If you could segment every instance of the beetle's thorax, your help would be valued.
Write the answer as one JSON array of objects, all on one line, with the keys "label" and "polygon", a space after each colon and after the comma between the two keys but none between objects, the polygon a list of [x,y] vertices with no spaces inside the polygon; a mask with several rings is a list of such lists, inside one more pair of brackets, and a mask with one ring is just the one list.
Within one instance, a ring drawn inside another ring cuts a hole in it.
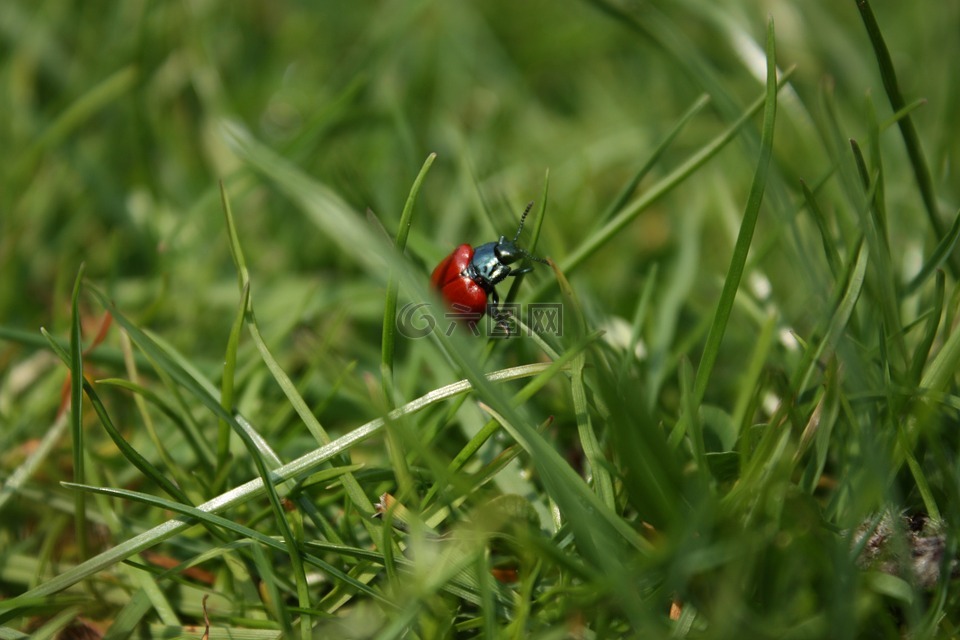
[{"label": "beetle's thorax", "polygon": [[475,247],[473,257],[464,274],[471,278],[481,286],[489,290],[510,275],[511,267],[507,264],[516,261],[517,248],[512,242],[501,237],[499,241],[488,243]]}]

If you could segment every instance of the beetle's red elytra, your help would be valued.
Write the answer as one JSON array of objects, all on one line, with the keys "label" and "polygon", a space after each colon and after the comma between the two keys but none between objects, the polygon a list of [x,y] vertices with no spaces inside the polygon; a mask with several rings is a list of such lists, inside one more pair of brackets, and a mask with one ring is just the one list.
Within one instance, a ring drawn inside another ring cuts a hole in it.
[{"label": "beetle's red elytra", "polygon": [[487,298],[491,298],[494,311],[499,307],[499,298],[495,286],[508,277],[515,276],[532,271],[532,265],[519,269],[509,266],[525,258],[546,264],[544,259],[532,255],[520,248],[517,244],[525,219],[533,205],[532,201],[527,206],[521,217],[518,229],[512,241],[501,236],[499,240],[474,247],[468,244],[462,244],[436,266],[431,276],[431,285],[443,298],[451,310],[474,322],[483,316],[487,307]]}]

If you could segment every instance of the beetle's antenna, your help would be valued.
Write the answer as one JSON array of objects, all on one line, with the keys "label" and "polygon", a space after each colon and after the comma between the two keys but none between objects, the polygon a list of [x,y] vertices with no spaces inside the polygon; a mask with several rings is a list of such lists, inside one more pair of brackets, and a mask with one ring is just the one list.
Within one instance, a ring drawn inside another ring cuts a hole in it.
[{"label": "beetle's antenna", "polygon": [[520,224],[519,225],[518,230],[513,240],[514,244],[518,240],[524,224],[525,219],[530,211],[534,203],[531,200],[527,205],[521,216]]},{"label": "beetle's antenna", "polygon": [[534,261],[545,264],[549,264],[547,260],[533,255],[522,249],[519,251],[527,258]]}]

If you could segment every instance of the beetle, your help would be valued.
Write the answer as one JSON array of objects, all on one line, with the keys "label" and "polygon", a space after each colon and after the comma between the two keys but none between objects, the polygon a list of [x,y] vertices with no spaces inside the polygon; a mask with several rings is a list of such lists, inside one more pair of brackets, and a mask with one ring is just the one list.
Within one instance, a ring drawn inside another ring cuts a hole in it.
[{"label": "beetle", "polygon": [[534,267],[517,268],[510,266],[525,258],[546,264],[546,260],[532,255],[516,245],[526,219],[534,203],[530,201],[522,214],[517,232],[511,241],[502,236],[496,241],[473,247],[468,244],[462,244],[437,265],[431,276],[431,285],[443,298],[451,310],[456,311],[471,322],[479,320],[486,311],[488,295],[492,301],[494,317],[498,317],[499,297],[495,287],[506,278],[530,272]]}]

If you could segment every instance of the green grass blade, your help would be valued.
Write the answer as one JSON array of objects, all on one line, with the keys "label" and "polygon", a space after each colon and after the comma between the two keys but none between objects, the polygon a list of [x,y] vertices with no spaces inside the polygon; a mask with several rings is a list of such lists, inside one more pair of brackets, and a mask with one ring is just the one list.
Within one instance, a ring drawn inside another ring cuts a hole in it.
[{"label": "green grass blade", "polygon": [[[388,375],[392,377],[396,335],[396,315],[399,281],[392,273],[387,285],[382,333],[381,365]],[[436,153],[430,153],[426,159],[411,188],[400,218],[395,244],[396,250],[401,253],[405,250],[409,231],[412,224],[415,205],[419,192],[428,172],[436,158]],[[386,395],[389,400],[392,394],[388,391]]]},{"label": "green grass blade", "polygon": [[767,26],[767,81],[760,151],[755,174],[751,187],[730,265],[727,272],[714,320],[710,327],[701,361],[695,378],[694,395],[697,405],[702,401],[714,366],[718,357],[720,347],[744,270],[764,194],[772,151],[777,102],[777,80],[774,31],[772,18]]},{"label": "green grass blade", "polygon": [[169,480],[164,472],[153,464],[142,455],[124,438],[111,419],[93,386],[85,381],[84,390],[104,428],[123,456],[149,479],[158,485],[162,490],[175,499],[186,504],[190,504],[190,500],[183,491]]},{"label": "green grass blade", "polygon": [[644,322],[646,321],[651,299],[658,279],[659,263],[654,263],[650,268],[644,280],[643,288],[638,298],[631,325],[631,332],[627,347],[623,352],[618,370],[617,383],[619,388],[625,383],[630,365],[637,359],[637,348],[642,335]]},{"label": "green grass blade", "polygon": [[818,362],[828,348],[833,348],[850,320],[862,290],[869,261],[868,253],[861,242],[857,246],[848,264],[843,280],[838,282],[834,295],[835,303],[830,306],[835,310],[826,322],[822,338],[811,342],[808,346],[790,381],[790,388],[795,395],[799,395],[806,386]]},{"label": "green grass blade", "polygon": [[[249,275],[243,253],[240,249],[239,238],[226,189],[221,180],[220,185],[221,201],[224,213],[232,259],[237,269],[241,292],[241,300],[227,341],[221,385],[221,406],[226,411],[231,412],[234,405],[234,392],[237,362],[237,353],[245,317],[250,304],[250,294]],[[226,421],[219,419],[218,424],[216,477],[225,478],[224,470],[229,463],[230,427]]]},{"label": "green grass blade", "polygon": [[[60,592],[82,580],[186,530],[191,525],[181,520],[170,520],[123,542],[12,599],[0,602],[0,613],[14,611],[22,603]],[[277,487],[293,479],[301,478],[319,470],[330,460],[383,430],[384,419],[378,418],[365,424],[321,447],[275,469],[269,477]],[[266,493],[263,478],[257,477],[195,507],[205,513],[216,513],[245,503]],[[427,407],[470,390],[471,386],[468,381],[459,381],[435,390],[390,412],[393,419],[422,410]],[[526,367],[504,370],[488,376],[491,382],[507,381],[529,376],[545,368],[541,366],[536,368]],[[0,623],[7,619],[10,614],[1,614]],[[217,410],[221,410],[218,403],[213,403]]]},{"label": "green grass blade", "polygon": [[[70,425],[73,459],[73,473],[75,482],[82,483],[86,482],[85,461],[85,443],[83,427],[83,386],[84,378],[82,346],[81,321],[79,307],[79,300],[85,266],[81,264],[74,285],[71,307],[72,311],[71,323],[69,359],[68,363],[70,374]],[[75,531],[80,559],[87,558],[89,550],[87,534],[86,507],[86,498],[78,495],[75,499]]]},{"label": "green grass blade", "polygon": [[[131,490],[91,486],[72,483],[63,483],[64,487],[82,492],[104,495],[132,501],[181,514],[191,521],[200,522],[211,528],[217,528],[234,533],[240,538],[250,539],[277,551],[284,552],[287,548],[283,541],[223,517],[186,504]],[[383,602],[388,603],[380,594],[366,585],[354,580],[328,563],[310,554],[304,554],[306,560],[337,579],[349,584],[362,592]]]},{"label": "green grass blade", "polygon": [[210,411],[220,419],[227,421],[242,440],[259,474],[273,510],[274,519],[288,545],[287,551],[294,569],[294,575],[301,607],[308,608],[309,596],[300,555],[294,543],[276,487],[270,479],[270,467],[275,466],[276,457],[271,450],[268,455],[263,452],[270,449],[262,439],[254,437],[250,432],[240,426],[234,416],[225,411],[216,397],[201,385],[182,368],[177,365],[170,354],[110,305],[103,295],[91,288],[93,294],[127,332],[135,342],[175,380],[205,404]]},{"label": "green grass blade", "polygon": [[933,303],[929,311],[923,334],[913,354],[908,380],[915,384],[920,384],[924,368],[928,361],[931,348],[934,343],[941,320],[945,297],[945,274],[938,270],[936,274]]},{"label": "green grass blade", "polygon": [[[586,363],[586,353],[579,352],[570,362],[570,390],[581,446],[590,468],[595,490],[601,501],[611,512],[615,512],[616,506],[612,479],[609,472],[609,464],[606,459],[592,421],[584,378]],[[564,307],[570,320],[569,324],[572,328],[573,335],[582,341],[587,330],[586,321],[582,308],[574,290],[561,271],[554,266],[554,270],[565,302]]]},{"label": "green grass blade", "polygon": [[[897,120],[910,162],[931,227],[936,237],[941,238],[946,235],[946,230],[940,221],[932,179],[924,155],[917,131],[912,119],[906,114]],[[868,0],[855,0],[873,49],[885,90],[894,112],[904,110],[907,105],[900,90],[892,59]],[[950,263],[953,274],[957,274],[958,262],[956,256]]]},{"label": "green grass blade", "polygon": [[677,122],[660,141],[650,154],[645,162],[629,181],[625,184],[604,212],[598,217],[597,225],[602,225],[624,208],[636,190],[640,183],[659,161],[675,139],[685,127],[710,101],[709,95],[703,93],[680,118]]},{"label": "green grass blade", "polygon": [[909,295],[915,292],[929,279],[930,275],[940,268],[943,264],[953,253],[960,235],[960,211],[959,209],[947,234],[942,237],[928,259],[924,263],[919,271],[904,288],[904,295]]},{"label": "green grass blade", "polygon": [[808,186],[805,181],[801,180],[801,187],[808,209],[811,213],[819,231],[820,238],[823,246],[825,256],[832,275],[836,278],[842,269],[838,252],[833,242],[827,223],[826,217],[818,203],[813,192]]},{"label": "green grass blade", "polygon": [[[675,189],[707,162],[721,151],[769,100],[764,96],[755,102],[733,123],[728,128],[636,199],[594,234],[584,240],[584,242],[559,263],[561,270],[568,275],[574,272],[590,257],[598,251],[620,232],[633,220],[661,198]],[[793,70],[789,69],[780,77],[779,86],[783,86],[789,79]],[[532,296],[535,300],[543,294],[540,288]]]},{"label": "green grass blade", "polygon": [[76,100],[53,121],[27,150],[16,158],[12,174],[14,183],[23,181],[34,169],[43,153],[48,149],[54,147],[92,118],[101,110],[132,88],[137,80],[137,69],[132,66],[126,66],[116,71],[89,90],[82,96]]},{"label": "green grass blade", "polygon": [[920,387],[925,391],[942,392],[947,390],[950,386],[960,368],[960,330],[954,329],[949,335],[940,350],[927,368],[920,382]]},{"label": "green grass blade", "polygon": [[68,412],[60,412],[54,421],[46,430],[35,449],[6,477],[0,489],[0,515],[9,502],[19,493],[34,474],[44,466],[50,455],[59,444],[63,434],[67,431],[70,423]]}]

